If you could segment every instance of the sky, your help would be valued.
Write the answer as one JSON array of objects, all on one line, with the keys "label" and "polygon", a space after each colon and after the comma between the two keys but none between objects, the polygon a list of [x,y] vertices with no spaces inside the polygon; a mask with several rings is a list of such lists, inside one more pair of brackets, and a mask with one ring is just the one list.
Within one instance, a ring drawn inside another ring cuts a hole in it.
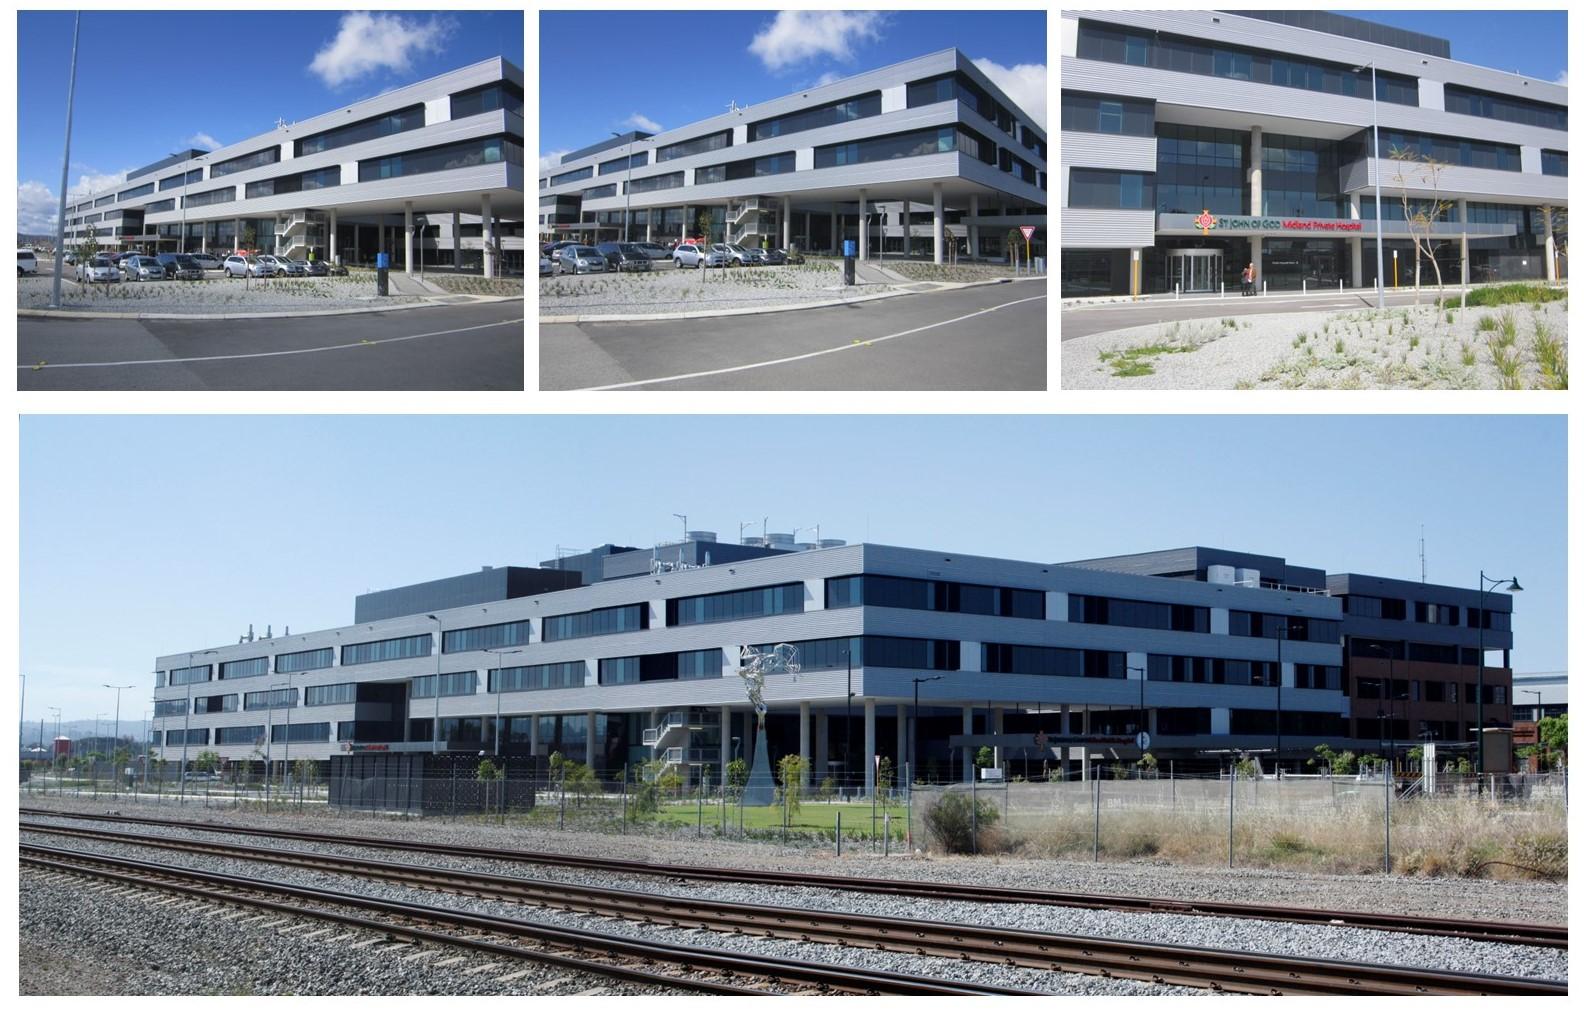
[{"label": "sky", "polygon": [[1487,11],[1427,9],[1422,11],[1339,11],[1335,12],[1446,39],[1451,43],[1451,59],[1484,67],[1521,74],[1540,80],[1566,83],[1567,57],[1567,15],[1565,11],[1508,10]]},{"label": "sky", "polygon": [[739,527],[819,536],[1048,563],[1195,544],[1279,556],[1301,566],[1415,579],[1422,523],[1429,581],[1475,588],[1480,570],[1521,579],[1513,623],[1517,672],[1566,670],[1566,435],[1558,416],[307,416],[23,416],[21,420],[21,672],[28,674],[26,714],[33,722],[58,706],[66,720],[110,713],[114,695],[100,684],[139,684],[122,698],[123,715],[142,714],[156,655],[236,643],[245,630],[303,633],[351,623],[356,594],[497,566],[528,565],[608,542],[642,547],[680,536],[683,522],[734,542]]},{"label": "sky", "polygon": [[674,13],[621,12],[619,37],[630,40],[686,39],[689,73],[708,74],[710,88],[657,86],[677,74],[679,65],[666,55],[652,69],[657,87],[637,89],[626,74],[588,74],[588,49],[613,39],[608,12],[544,12],[540,14],[541,166],[545,159],[595,143],[616,131],[673,129],[725,112],[730,101],[745,106],[951,47],[960,49],[1042,127],[1047,125],[1046,14],[1042,11],[942,12],[818,10]]},{"label": "sky", "polygon": [[[187,148],[214,149],[271,130],[278,119],[301,120],[415,81],[498,55],[523,67],[523,24],[521,11],[204,13],[87,11],[81,17],[68,191],[71,196],[123,180],[125,173]],[[18,16],[18,230],[27,233],[52,233],[57,212],[72,39],[72,13],[22,11]],[[207,64],[206,83],[198,84],[187,71],[171,77],[141,57],[128,64],[129,54],[213,53],[229,44],[242,48]],[[150,91],[144,100],[130,101],[126,90],[134,78]],[[245,73],[231,66],[236,59],[248,60]]]}]

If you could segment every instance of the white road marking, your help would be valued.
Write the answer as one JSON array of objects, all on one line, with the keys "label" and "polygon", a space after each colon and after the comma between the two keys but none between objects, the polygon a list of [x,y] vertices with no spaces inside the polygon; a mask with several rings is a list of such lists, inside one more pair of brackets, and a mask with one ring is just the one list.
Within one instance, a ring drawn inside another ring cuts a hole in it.
[{"label": "white road marking", "polygon": [[379,339],[365,339],[336,345],[294,350],[181,358],[85,363],[59,363],[19,364],[17,370],[30,370],[76,368],[97,368],[147,365],[161,366],[177,364],[287,356],[333,351],[409,341],[524,323],[524,317],[510,320],[455,329]]},{"label": "white road marking", "polygon": [[592,391],[616,390],[739,372],[770,366],[779,365],[862,348],[883,342],[966,320],[1004,308],[1028,302],[1046,299],[1045,295],[1011,301],[977,311],[962,316],[871,339],[855,339],[844,345],[777,359],[705,371],[585,388],[579,390]]}]

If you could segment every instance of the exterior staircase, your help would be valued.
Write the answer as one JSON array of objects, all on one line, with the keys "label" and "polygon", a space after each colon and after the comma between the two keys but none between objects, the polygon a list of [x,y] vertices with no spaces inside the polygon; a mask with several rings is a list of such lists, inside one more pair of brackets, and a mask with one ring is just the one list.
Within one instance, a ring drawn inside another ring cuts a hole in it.
[{"label": "exterior staircase", "polygon": [[725,225],[726,242],[759,248],[761,238],[769,232],[764,222],[764,214],[775,209],[776,203],[773,198],[758,196],[728,202]]},{"label": "exterior staircase", "polygon": [[718,751],[689,747],[688,743],[692,732],[719,725],[719,715],[704,709],[675,710],[662,716],[658,725],[643,731],[643,745],[651,749],[653,758],[661,762],[659,774],[663,775],[678,767],[711,762],[709,755]]},{"label": "exterior staircase", "polygon": [[277,217],[275,236],[275,256],[290,258],[305,258],[308,249],[307,238],[308,217],[306,211],[297,211]]}]

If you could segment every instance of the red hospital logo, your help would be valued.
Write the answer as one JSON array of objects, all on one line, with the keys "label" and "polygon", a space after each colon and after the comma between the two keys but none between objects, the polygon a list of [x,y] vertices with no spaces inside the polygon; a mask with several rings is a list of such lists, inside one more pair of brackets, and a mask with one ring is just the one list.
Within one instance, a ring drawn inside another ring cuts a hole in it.
[{"label": "red hospital logo", "polygon": [[1202,230],[1202,235],[1207,235],[1209,230],[1215,228],[1217,224],[1216,218],[1209,213],[1208,209],[1204,209],[1201,214],[1194,219],[1193,223]]}]

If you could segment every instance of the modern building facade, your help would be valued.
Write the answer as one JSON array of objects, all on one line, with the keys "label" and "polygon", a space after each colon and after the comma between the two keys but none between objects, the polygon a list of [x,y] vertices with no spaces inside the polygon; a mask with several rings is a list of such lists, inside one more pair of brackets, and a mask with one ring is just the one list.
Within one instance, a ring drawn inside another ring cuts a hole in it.
[{"label": "modern building facade", "polygon": [[521,68],[497,57],[440,75],[209,152],[191,149],[140,167],[112,190],[95,193],[67,208],[66,243],[76,248],[91,236],[101,249],[153,252],[256,252],[373,265],[377,251],[390,253],[392,266],[415,272],[426,266],[481,267],[487,276],[523,269],[523,133]]},{"label": "modern building facade", "polygon": [[[1556,210],[1567,206],[1567,87],[1454,60],[1447,41],[1326,12],[1062,11],[1061,247],[1064,296],[1234,290],[1244,265],[1252,262],[1268,289],[1375,287],[1375,186],[1381,184],[1384,284],[1413,285],[1417,263],[1407,223],[1437,195],[1448,204],[1434,222],[1435,259],[1448,283],[1565,276],[1567,266],[1555,243]],[[1433,177],[1408,152],[1446,165]],[[1435,282],[1430,265],[1417,265],[1423,283]],[[1373,126],[1378,112],[1380,154],[1373,154]]]},{"label": "modern building facade", "polygon": [[1036,226],[1034,245],[1044,252],[1047,135],[959,50],[941,51],[659,133],[631,132],[569,153],[539,178],[541,238],[675,242],[687,237],[838,253],[844,239],[856,240],[860,259],[887,252],[945,259],[951,246],[961,258],[1005,258],[1007,235],[1022,226]]},{"label": "modern building facade", "polygon": [[[1468,652],[1468,590],[1326,573],[1266,556],[1196,548],[1060,564],[997,559],[878,545],[795,544],[785,537],[732,546],[697,532],[684,541],[642,550],[611,546],[529,567],[483,572],[507,598],[479,601],[477,574],[411,586],[396,596],[412,613],[363,618],[351,626],[160,656],[155,718],[162,755],[172,761],[209,748],[231,763],[299,759],[368,750],[495,751],[544,758],[555,750],[607,774],[654,758],[696,776],[754,754],[754,716],[737,666],[745,646],[796,645],[801,671],[771,674],[764,689],[771,757],[796,752],[811,759],[811,777],[872,788],[875,769],[859,758],[887,757],[899,776],[961,777],[976,747],[991,746],[1015,770],[1138,759],[1143,749],[1183,770],[1218,767],[1230,751],[1247,751],[1295,771],[1321,742],[1373,753],[1386,720],[1400,739],[1435,738],[1448,750],[1467,750],[1473,710],[1463,703],[1476,677]],[[1484,671],[1487,725],[1510,721],[1510,598],[1486,595],[1485,647],[1504,656]],[[557,590],[554,575],[578,582]]]}]

